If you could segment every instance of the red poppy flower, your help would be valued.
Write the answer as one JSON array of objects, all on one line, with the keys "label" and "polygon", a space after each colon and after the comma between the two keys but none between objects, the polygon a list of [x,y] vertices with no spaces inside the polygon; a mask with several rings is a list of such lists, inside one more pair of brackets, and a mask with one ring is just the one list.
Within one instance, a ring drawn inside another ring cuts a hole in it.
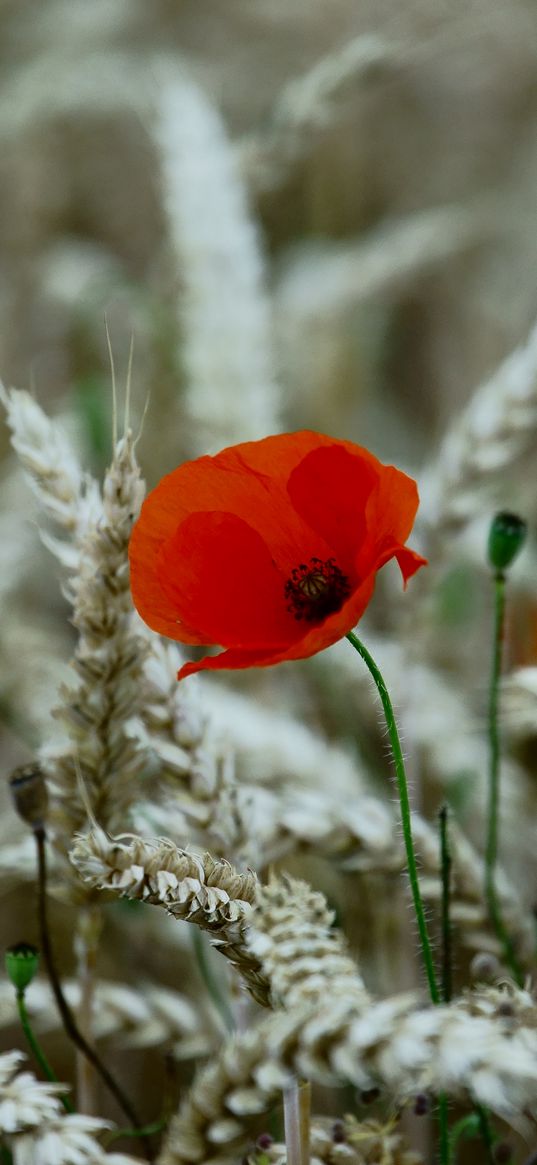
[{"label": "red poppy flower", "polygon": [[376,573],[389,559],[396,557],[405,581],[426,561],[404,545],[411,530],[418,503],[417,483],[396,468],[383,465],[368,451],[351,443],[304,430],[243,444],[185,463],[163,479],[148,496],[132,533],[130,552],[132,595],[141,617],[155,631],[189,645],[220,645],[224,652],[181,667],[179,678],[203,669],[231,669],[271,665],[286,660],[309,657],[343,637],[360,619],[373,593]]}]

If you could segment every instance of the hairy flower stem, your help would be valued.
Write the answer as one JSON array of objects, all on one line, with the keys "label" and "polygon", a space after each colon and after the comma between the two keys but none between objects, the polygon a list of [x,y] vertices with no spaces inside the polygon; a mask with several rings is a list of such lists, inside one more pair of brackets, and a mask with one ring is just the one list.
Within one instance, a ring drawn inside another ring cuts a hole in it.
[{"label": "hairy flower stem", "polygon": [[502,666],[503,647],[505,627],[505,574],[498,570],[494,576],[495,590],[493,648],[488,711],[489,759],[489,790],[485,863],[485,894],[491,923],[504,952],[505,959],[517,984],[522,987],[523,975],[515,953],[512,941],[504,925],[496,889],[496,868],[498,852],[499,783],[500,777],[500,736],[498,715],[499,705],[499,689]]},{"label": "hairy flower stem", "polygon": [[[402,827],[406,854],[407,866],[421,946],[423,962],[427,979],[431,1001],[436,1005],[440,1004],[441,1000],[420,888],[412,832],[411,815],[406,774],[402,750],[393,707],[383,676],[373,658],[363,643],[353,632],[349,632],[346,637],[364,661],[376,685],[383,707],[394,763],[400,806]],[[440,1155],[441,1165],[448,1165],[450,1154],[447,1117],[447,1103],[444,1095],[440,1095],[438,1112],[440,1141]]]},{"label": "hairy flower stem", "polygon": [[431,1001],[435,1004],[440,1004],[440,994],[437,982],[431,947],[420,888],[412,834],[411,815],[404,761],[396,722],[392,704],[384,679],[377,665],[365,646],[352,631],[346,637],[365,662],[376,685],[383,707],[394,761],[408,871],[421,946],[423,960]]},{"label": "hairy flower stem", "polygon": [[442,973],[441,992],[443,1002],[450,1003],[452,996],[452,961],[450,907],[451,873],[452,860],[449,846],[448,825],[448,807],[444,805],[439,812],[440,834],[442,901],[441,920],[442,938]]},{"label": "hairy flower stem", "polygon": [[309,1083],[295,1079],[292,1084],[283,1090],[285,1139],[287,1155],[287,1165],[309,1165],[310,1157],[310,1105],[311,1087]]},{"label": "hairy flower stem", "polygon": [[[46,1078],[53,1083],[58,1083],[58,1078],[51,1066],[32,1029],[25,1002],[25,993],[24,988],[16,991],[17,1004],[19,1016],[25,1036],[33,1055],[40,1066]],[[61,1094],[60,1100],[66,1112],[74,1114],[75,1110],[73,1103],[67,1095]]]}]

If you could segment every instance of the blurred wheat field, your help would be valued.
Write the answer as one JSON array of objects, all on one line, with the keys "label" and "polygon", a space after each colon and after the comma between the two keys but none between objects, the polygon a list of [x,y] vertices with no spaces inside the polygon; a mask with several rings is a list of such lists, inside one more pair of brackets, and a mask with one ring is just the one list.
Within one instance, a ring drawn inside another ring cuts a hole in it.
[{"label": "blurred wheat field", "polygon": [[[9,977],[0,979],[0,1159],[6,1165],[72,1165],[143,1160],[202,1163],[397,1165],[532,1162],[537,1143],[537,1011],[534,997],[537,684],[536,488],[537,366],[535,197],[537,182],[537,13],[533,2],[464,0],[352,3],[347,0],[205,0],[5,2],[0,7],[0,248],[1,504],[0,738],[6,777],[28,764],[47,779],[48,925],[66,997],[83,1033],[118,1081],[149,1137],[115,1140],[107,1122],[132,1125],[100,1077],[64,1033],[43,965],[26,993],[30,1020],[76,1110],[68,1113],[25,1042]],[[308,660],[176,684],[184,649],[148,631],[133,611],[128,579],[127,544],[146,489],[181,462],[235,443],[297,429],[312,429],[365,446],[418,479],[421,501],[411,543],[430,561],[404,592],[392,563],[383,569],[359,632],[382,668],[396,707],[409,775],[421,886],[439,965],[443,946],[438,808],[449,805],[453,999],[437,1009],[427,1004],[385,729],[370,676],[345,641]],[[528,523],[528,541],[508,577],[500,721],[502,752],[497,886],[502,915],[522,972],[518,986],[491,919],[484,888],[489,758],[487,712],[494,596],[485,552],[490,519],[499,510],[519,513]],[[0,856],[4,945],[42,942],[36,905],[36,847],[6,788],[1,791]],[[451,1146],[438,1145],[437,1097],[448,1099]],[[298,1145],[291,1138],[293,1103],[301,1109]]]}]

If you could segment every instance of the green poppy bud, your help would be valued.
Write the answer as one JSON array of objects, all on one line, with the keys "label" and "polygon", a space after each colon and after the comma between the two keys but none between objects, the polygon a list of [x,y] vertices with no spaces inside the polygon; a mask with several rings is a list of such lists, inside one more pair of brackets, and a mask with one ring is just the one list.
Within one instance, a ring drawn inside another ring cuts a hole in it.
[{"label": "green poppy bud", "polygon": [[488,548],[488,557],[490,565],[497,571],[502,572],[513,562],[522,548],[527,534],[527,525],[525,521],[513,513],[502,511],[495,515],[492,521],[489,533]]},{"label": "green poppy bud", "polygon": [[38,970],[39,958],[39,953],[36,947],[25,942],[21,942],[7,949],[5,953],[5,966],[9,979],[18,992],[23,992],[32,980]]}]

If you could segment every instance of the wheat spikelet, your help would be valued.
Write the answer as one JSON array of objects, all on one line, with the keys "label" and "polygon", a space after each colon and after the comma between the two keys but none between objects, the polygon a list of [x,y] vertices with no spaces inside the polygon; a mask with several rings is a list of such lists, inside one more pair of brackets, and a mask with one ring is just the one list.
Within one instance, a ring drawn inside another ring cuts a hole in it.
[{"label": "wheat spikelet", "polygon": [[267,983],[259,973],[258,960],[247,951],[244,941],[244,933],[256,892],[257,880],[253,873],[239,874],[228,862],[213,859],[209,854],[195,854],[178,848],[171,841],[161,839],[153,843],[131,835],[111,839],[102,831],[94,830],[77,839],[70,855],[71,861],[87,885],[93,888],[110,889],[125,896],[161,906],[176,918],[191,922],[209,932],[212,942],[238,969],[254,998],[263,1003],[267,1003]]},{"label": "wheat spikelet", "polygon": [[[228,1160],[245,1145],[253,1116],[266,1111],[297,1073],[326,1084],[349,1080],[362,1089],[381,1084],[400,1104],[417,1092],[444,1090],[457,1098],[469,1095],[509,1118],[535,1103],[537,1092],[537,1011],[529,993],[517,990],[480,989],[447,1006],[423,1008],[415,996],[407,994],[376,1003],[365,989],[339,934],[329,934],[330,915],[320,897],[300,884],[283,881],[260,893],[251,920],[250,944],[271,983],[272,996],[283,1008],[243,1036],[232,1038],[216,1061],[199,1075],[171,1125],[158,1165]],[[294,937],[303,925],[317,955],[296,970],[297,945]],[[292,1006],[287,1007],[288,990],[292,989]]]},{"label": "wheat spikelet", "polygon": [[177,672],[183,660],[177,645],[150,633],[139,623],[147,639],[147,653],[144,669],[146,695],[140,717],[130,721],[129,732],[148,752],[161,781],[162,801],[140,804],[134,822],[139,832],[167,832],[176,837],[184,836],[219,856],[233,857],[244,852],[249,834],[237,804],[233,749],[222,739],[205,707],[202,688],[196,680],[188,685],[178,685]]},{"label": "wheat spikelet", "polygon": [[[176,1059],[198,1057],[205,1058],[214,1047],[218,1032],[193,1002],[179,993],[148,982],[141,982],[135,986],[100,980],[95,986],[93,1035],[97,1039],[116,1039],[121,1047],[148,1048],[164,1044],[171,1048]],[[36,979],[26,994],[26,1008],[35,1030],[41,1033],[55,1030],[61,1023],[49,984]],[[0,1027],[7,1027],[17,1022],[17,1009],[14,989],[9,981],[0,981]],[[80,982],[66,978],[62,983],[64,995],[75,1014],[80,1006],[82,992]]]},{"label": "wheat spikelet", "polygon": [[283,180],[289,167],[311,147],[312,139],[328,125],[336,120],[342,100],[347,96],[351,87],[367,86],[383,75],[398,61],[397,49],[378,35],[368,34],[356,37],[315,63],[307,73],[287,84],[280,95],[273,110],[268,129],[247,139],[240,145],[242,166],[252,187],[257,190],[269,189]]},{"label": "wheat spikelet", "polygon": [[55,713],[66,735],[43,749],[43,758],[52,793],[50,818],[56,845],[65,852],[73,833],[84,824],[86,813],[79,796],[79,773],[82,777],[94,815],[107,826],[123,821],[137,795],[137,779],[147,759],[143,750],[129,737],[125,724],[139,709],[143,696],[143,664],[145,643],[133,625],[128,573],[127,548],[131,530],[142,500],[143,489],[135,459],[133,438],[129,433],[117,443],[103,486],[102,510],[97,520],[89,525],[79,543],[79,570],[71,581],[68,592],[74,608],[73,621],[79,636],[74,658],[75,680],[61,688],[62,701]]},{"label": "wheat spikelet", "polygon": [[260,248],[226,131],[216,109],[198,86],[176,67],[172,75],[162,75],[153,133],[160,166],[163,203],[168,222],[170,242],[181,281],[180,313],[183,333],[182,359],[187,379],[186,406],[195,424],[195,440],[202,452],[213,451],[225,444],[258,437],[277,430],[279,399],[272,365],[269,306],[263,287],[264,273]]},{"label": "wheat spikelet", "polygon": [[498,500],[498,485],[507,470],[512,473],[516,464],[534,448],[537,429],[537,327],[533,327],[525,343],[515,350],[474,394],[465,410],[444,438],[434,462],[422,478],[422,504],[417,521],[435,541],[435,553],[445,552],[453,534],[460,532],[490,502],[491,496]]},{"label": "wheat spikelet", "polygon": [[25,391],[13,389],[7,390],[0,383],[0,399],[6,410],[6,420],[12,435],[12,444],[42,511],[61,529],[69,535],[70,543],[54,541],[45,533],[43,541],[69,565],[77,565],[72,543],[76,538],[80,538],[99,512],[100,499],[97,484],[82,471],[75,453],[60,425],[49,419],[34,399]]}]

